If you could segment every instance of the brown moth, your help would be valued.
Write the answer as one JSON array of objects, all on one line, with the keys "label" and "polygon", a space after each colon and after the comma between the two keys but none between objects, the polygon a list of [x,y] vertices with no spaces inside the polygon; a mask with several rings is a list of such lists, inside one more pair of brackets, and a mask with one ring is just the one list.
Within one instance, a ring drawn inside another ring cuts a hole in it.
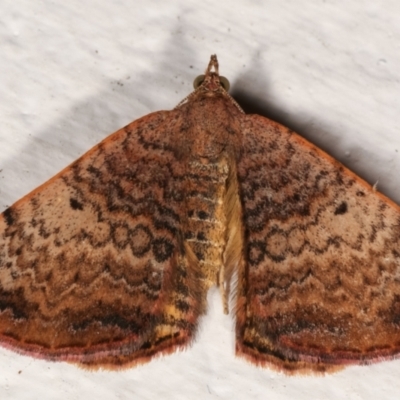
[{"label": "brown moth", "polygon": [[[206,312],[206,295],[209,287],[219,284],[224,310],[228,312],[229,293],[233,294],[232,307],[236,320],[236,353],[259,365],[267,365],[288,373],[333,371],[347,364],[363,364],[397,356],[400,350],[400,210],[398,206],[322,151],[285,127],[258,115],[246,115],[226,91],[226,85],[219,75],[217,57],[213,56],[196,90],[173,110],[156,112],[135,121],[107,138],[53,178],[0,214],[0,344],[18,352],[50,360],[63,360],[91,368],[115,368],[131,366],[187,346],[194,337],[200,316]],[[231,281],[237,282],[234,290],[230,290]]]}]

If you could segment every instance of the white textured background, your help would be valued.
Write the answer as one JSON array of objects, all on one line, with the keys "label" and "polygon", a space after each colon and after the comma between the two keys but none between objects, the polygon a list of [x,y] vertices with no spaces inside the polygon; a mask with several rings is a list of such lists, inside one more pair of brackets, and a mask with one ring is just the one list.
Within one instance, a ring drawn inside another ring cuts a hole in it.
[{"label": "white textured background", "polygon": [[[0,12],[0,211],[56,173],[109,134],[133,120],[152,111],[172,108],[191,91],[193,79],[204,70],[212,53],[218,54],[222,74],[230,79],[231,92],[246,110],[270,117],[295,130],[328,152],[372,184],[379,180],[378,189],[400,203],[400,3],[396,0],[323,0],[317,1],[247,0],[171,0],[163,2],[136,0],[97,1],[93,0],[40,0],[1,0]],[[234,336],[232,318],[223,315],[218,292],[210,291],[208,315],[202,320],[197,341],[185,352],[157,359],[143,366],[118,372],[89,372],[65,363],[52,363],[18,355],[0,347],[0,399],[212,399],[396,399],[400,392],[400,360],[360,367],[350,367],[337,374],[321,377],[288,377],[270,370],[257,368],[234,356]]]}]

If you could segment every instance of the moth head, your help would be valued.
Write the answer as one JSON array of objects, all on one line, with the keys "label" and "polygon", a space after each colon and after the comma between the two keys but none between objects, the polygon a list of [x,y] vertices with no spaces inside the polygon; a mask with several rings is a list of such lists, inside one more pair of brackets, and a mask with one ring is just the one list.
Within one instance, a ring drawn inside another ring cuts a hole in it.
[{"label": "moth head", "polygon": [[[197,76],[194,81],[193,84],[194,89],[196,89],[203,85],[206,77],[207,76],[203,74],[198,76]],[[222,76],[218,76],[220,84],[225,91],[228,92],[230,87],[230,83],[229,83],[228,79]]]},{"label": "moth head", "polygon": [[219,68],[218,61],[216,55],[212,55],[208,66],[204,75],[200,75],[195,79],[193,83],[194,89],[198,89],[198,88],[202,87],[206,90],[211,91],[217,91],[221,89],[221,86],[227,93],[230,86],[228,79],[224,77],[219,75],[218,68]]}]

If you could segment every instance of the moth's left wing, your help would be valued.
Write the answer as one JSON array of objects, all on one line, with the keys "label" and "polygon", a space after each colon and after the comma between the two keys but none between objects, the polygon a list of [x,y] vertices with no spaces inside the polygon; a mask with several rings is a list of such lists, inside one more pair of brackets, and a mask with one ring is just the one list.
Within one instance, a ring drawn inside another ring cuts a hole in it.
[{"label": "moth's left wing", "polygon": [[396,356],[400,353],[400,208],[322,151],[289,130],[260,116],[245,116],[242,123],[243,139],[243,152],[238,165],[239,184],[243,209],[243,220],[245,232],[245,262],[239,277],[237,320],[237,353],[245,356],[257,364],[267,364],[288,372],[299,370],[326,371],[347,364],[361,364]]}]

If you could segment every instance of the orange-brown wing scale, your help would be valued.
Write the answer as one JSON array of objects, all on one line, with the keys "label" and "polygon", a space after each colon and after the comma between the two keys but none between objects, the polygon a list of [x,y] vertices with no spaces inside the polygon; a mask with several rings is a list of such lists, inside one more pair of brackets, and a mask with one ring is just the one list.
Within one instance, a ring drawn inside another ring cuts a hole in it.
[{"label": "orange-brown wing scale", "polygon": [[325,371],[347,364],[361,364],[392,357],[400,352],[400,208],[329,156],[288,129],[263,117],[248,115],[242,119],[243,144],[242,155],[238,163],[238,175],[243,211],[243,221],[245,232],[245,267],[240,271],[237,313],[237,352],[258,364],[267,364],[288,372],[299,370]]},{"label": "orange-brown wing scale", "polygon": [[170,352],[188,343],[192,337],[202,306],[201,285],[184,247],[181,229],[182,221],[185,217],[183,182],[185,168],[174,150],[177,137],[172,133],[181,131],[173,112],[157,112],[136,121],[110,136],[52,179],[20,200],[0,215],[0,343],[17,351],[52,360],[66,360],[88,366],[116,367],[147,360],[157,352]]}]

